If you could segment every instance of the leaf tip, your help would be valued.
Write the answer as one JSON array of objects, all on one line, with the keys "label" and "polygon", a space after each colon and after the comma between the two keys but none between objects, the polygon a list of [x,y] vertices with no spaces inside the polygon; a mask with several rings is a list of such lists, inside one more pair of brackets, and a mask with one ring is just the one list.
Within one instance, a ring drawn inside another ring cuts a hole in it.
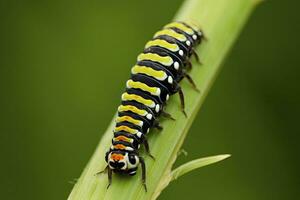
[{"label": "leaf tip", "polygon": [[222,154],[215,157],[218,157],[219,161],[226,159],[232,156],[231,154]]}]

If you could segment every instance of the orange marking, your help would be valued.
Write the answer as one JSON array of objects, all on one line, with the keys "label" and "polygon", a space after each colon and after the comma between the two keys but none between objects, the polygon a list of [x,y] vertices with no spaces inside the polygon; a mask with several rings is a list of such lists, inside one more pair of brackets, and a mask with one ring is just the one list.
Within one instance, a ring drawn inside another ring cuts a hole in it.
[{"label": "orange marking", "polygon": [[118,161],[123,159],[125,157],[121,154],[112,154],[111,157],[114,161]]},{"label": "orange marking", "polygon": [[122,144],[118,144],[113,146],[115,147],[113,148],[120,149],[125,149],[126,147]]},{"label": "orange marking", "polygon": [[132,134],[136,134],[137,132],[137,130],[131,128],[124,125],[116,127],[115,128],[115,132],[121,131],[125,131]]},{"label": "orange marking", "polygon": [[130,142],[130,139],[126,137],[121,135],[122,136],[119,136],[115,138],[117,142],[118,141],[123,141]]}]

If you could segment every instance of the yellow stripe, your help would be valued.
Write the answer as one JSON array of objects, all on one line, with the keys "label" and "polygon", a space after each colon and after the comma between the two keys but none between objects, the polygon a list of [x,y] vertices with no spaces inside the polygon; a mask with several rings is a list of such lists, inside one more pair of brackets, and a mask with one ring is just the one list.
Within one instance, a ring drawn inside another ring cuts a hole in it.
[{"label": "yellow stripe", "polygon": [[137,57],[138,61],[146,60],[150,60],[156,62],[158,62],[166,66],[171,66],[173,63],[173,59],[169,56],[161,56],[157,54],[151,53],[145,53],[147,54],[142,53]]},{"label": "yellow stripe", "polygon": [[143,104],[152,108],[156,107],[155,106],[155,105],[154,101],[148,99],[144,99],[143,97],[133,94],[123,93],[122,98],[122,100],[127,101],[133,100]]},{"label": "yellow stripe", "polygon": [[177,44],[173,44],[168,42],[164,40],[158,39],[150,41],[146,44],[145,48],[148,48],[152,46],[157,46],[162,47],[171,51],[175,52],[179,50],[179,48]]},{"label": "yellow stripe", "polygon": [[132,74],[139,74],[137,73],[145,74],[149,76],[153,77],[159,80],[165,80],[167,78],[167,74],[163,71],[162,70],[158,71],[153,69],[150,67],[135,65],[131,70]]},{"label": "yellow stripe", "polygon": [[160,95],[160,89],[155,87],[151,87],[149,86],[144,83],[140,82],[136,82],[132,80],[128,80],[126,84],[128,88],[133,88],[140,89],[144,91],[149,92],[151,94],[158,96]]},{"label": "yellow stripe", "polygon": [[163,35],[167,35],[172,37],[178,40],[183,42],[187,40],[187,38],[182,34],[180,34],[170,29],[166,29],[159,31],[153,36],[155,37]]},{"label": "yellow stripe", "polygon": [[121,131],[125,131],[132,134],[136,134],[138,131],[138,130],[130,128],[131,127],[123,126],[118,126],[120,127],[115,127],[114,131],[117,132]]},{"label": "yellow stripe", "polygon": [[171,27],[177,28],[181,30],[190,35],[193,35],[194,33],[194,31],[190,28],[181,23],[175,22],[173,22],[168,24],[163,28],[173,28]]},{"label": "yellow stripe", "polygon": [[137,107],[129,105],[123,106],[125,105],[121,105],[118,107],[118,111],[121,112],[126,111],[130,111],[137,114],[141,116],[146,116],[148,114],[147,111],[138,109]]},{"label": "yellow stripe", "polygon": [[117,117],[116,120],[117,124],[118,122],[122,122],[126,121],[136,125],[141,126],[143,125],[143,122],[141,120],[137,120],[129,116],[124,116],[120,117]]}]

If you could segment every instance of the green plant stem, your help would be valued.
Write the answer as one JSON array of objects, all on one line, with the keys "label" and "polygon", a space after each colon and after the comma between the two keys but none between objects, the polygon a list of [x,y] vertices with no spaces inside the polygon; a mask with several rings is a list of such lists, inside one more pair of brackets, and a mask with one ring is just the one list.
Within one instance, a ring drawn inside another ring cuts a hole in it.
[{"label": "green plant stem", "polygon": [[[111,144],[112,132],[114,120],[110,125],[104,134],[95,152],[69,196],[69,200],[95,200],[110,199],[127,200],[144,199],[142,200],[155,199],[159,195],[164,186],[168,184],[167,178],[172,174],[172,167],[177,157],[177,153],[180,149],[187,133],[208,92],[211,87],[225,57],[248,17],[257,3],[257,0],[186,0],[176,17],[175,20],[186,21],[190,21],[199,25],[205,34],[207,40],[203,42],[197,50],[201,58],[202,66],[193,62],[194,66],[191,75],[202,93],[196,93],[186,81],[182,81],[181,85],[184,91],[186,97],[186,112],[189,117],[185,117],[180,110],[180,104],[177,96],[171,97],[167,107],[167,112],[171,113],[177,121],[165,120],[161,120],[164,130],[160,132],[155,130],[151,131],[148,137],[152,153],[157,160],[154,161],[143,153],[147,167],[147,180],[148,192],[146,193],[141,183],[141,170],[133,177],[114,175],[111,187],[107,190],[107,174],[104,173],[94,177],[94,174],[104,169],[106,165],[104,158],[105,153],[109,148]],[[207,133],[199,133],[193,137],[201,138],[201,134],[209,134]]]}]

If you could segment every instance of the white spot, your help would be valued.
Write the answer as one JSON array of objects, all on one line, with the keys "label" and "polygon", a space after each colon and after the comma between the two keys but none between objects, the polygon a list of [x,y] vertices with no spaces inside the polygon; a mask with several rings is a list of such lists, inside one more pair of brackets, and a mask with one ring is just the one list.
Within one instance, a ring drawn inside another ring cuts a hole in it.
[{"label": "white spot", "polygon": [[202,32],[198,32],[198,35],[201,36],[203,35]]},{"label": "white spot", "polygon": [[191,44],[191,43],[188,39],[188,41],[186,41],[186,43],[189,47]]},{"label": "white spot", "polygon": [[135,150],[131,147],[128,147],[128,146],[124,149],[126,150],[131,151]]},{"label": "white spot", "polygon": [[167,101],[169,99],[169,95],[167,93],[166,98]]},{"label": "white spot", "polygon": [[152,114],[147,114],[146,117],[147,119],[151,120],[152,118]]},{"label": "white spot", "polygon": [[149,133],[150,129],[148,127],[147,132],[148,133]]},{"label": "white spot", "polygon": [[159,104],[157,104],[155,108],[155,110],[158,114],[160,108]]},{"label": "white spot", "polygon": [[138,132],[137,135],[140,139],[142,135],[142,133],[140,132]]},{"label": "white spot", "polygon": [[172,84],[173,83],[173,79],[170,75],[168,78],[168,83]]},{"label": "white spot", "polygon": [[179,63],[178,62],[174,62],[174,67],[177,71],[179,68]]},{"label": "white spot", "polygon": [[142,127],[143,125],[143,121],[140,121],[139,126]]},{"label": "white spot", "polygon": [[197,35],[194,34],[192,37],[195,41],[197,39]]},{"label": "white spot", "polygon": [[179,50],[179,55],[183,56],[184,54],[185,53],[181,50]]},{"label": "white spot", "polygon": [[162,89],[158,88],[157,87],[156,96],[160,96],[161,92],[161,90]]},{"label": "white spot", "polygon": [[136,171],[133,171],[128,174],[132,174],[131,175],[136,173]]}]

